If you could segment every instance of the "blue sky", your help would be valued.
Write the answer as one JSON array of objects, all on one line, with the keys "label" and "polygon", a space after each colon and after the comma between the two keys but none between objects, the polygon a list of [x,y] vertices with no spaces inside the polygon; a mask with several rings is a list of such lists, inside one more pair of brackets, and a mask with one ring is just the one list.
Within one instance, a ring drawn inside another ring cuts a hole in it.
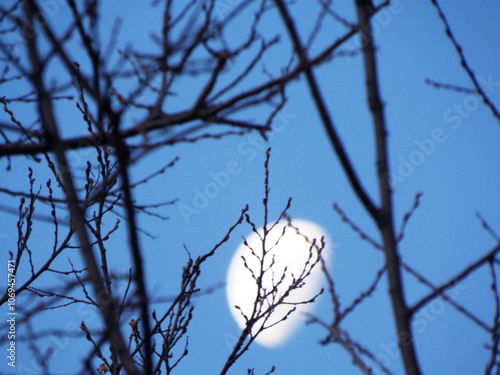
[{"label": "blue sky", "polygon": [[[438,286],[493,247],[495,242],[482,228],[475,215],[478,211],[497,232],[500,225],[498,190],[500,179],[500,128],[486,107],[473,95],[437,89],[425,84],[426,78],[471,88],[430,1],[399,0],[375,19],[382,96],[386,104],[397,226],[412,204],[416,193],[423,192],[421,204],[408,225],[401,247],[402,258]],[[184,244],[195,257],[211,249],[224,235],[247,203],[257,225],[261,225],[265,148],[272,147],[270,166],[271,213],[276,216],[292,196],[291,216],[317,222],[333,241],[330,268],[345,305],[366,288],[383,262],[382,256],[343,224],[331,206],[335,201],[366,233],[376,236],[375,228],[352,193],[327,140],[302,78],[287,88],[288,102],[275,122],[267,143],[254,134],[175,146],[151,153],[132,170],[134,179],[140,179],[179,155],[176,166],[135,192],[136,199],[145,203],[178,199],[178,203],[162,212],[171,218],[167,221],[141,215],[139,225],[157,238],[142,237],[147,284],[155,296],[170,297],[177,292],[183,264],[187,261]],[[414,325],[417,350],[424,373],[472,374],[483,371],[489,354],[482,346],[490,340],[486,333],[444,301],[436,300],[417,314]],[[360,56],[338,58],[315,71],[335,122],[357,170],[372,197],[377,197],[372,129],[366,103]],[[477,2],[469,0],[440,2],[471,66],[482,82],[491,82],[483,87],[494,103],[500,104],[499,3],[492,0]],[[301,329],[290,342],[275,350],[254,345],[236,364],[231,373],[240,374],[255,366],[256,374],[264,374],[275,364],[278,374],[359,374],[340,345],[319,346],[327,332],[315,324]],[[177,373],[219,373],[239,330],[227,306],[223,287],[213,293],[194,299],[195,315],[189,335],[189,353]],[[374,295],[345,323],[353,338],[372,350],[394,373],[402,373],[401,360],[393,348],[395,339],[385,277]],[[102,10],[104,18],[125,17],[119,42],[131,40],[135,47],[149,48],[148,34],[160,21],[158,14],[135,2],[118,9],[108,3]],[[451,290],[451,296],[491,325],[493,300],[487,268],[483,268]],[[223,284],[232,255],[251,228],[243,225],[205,266],[201,284],[206,287]],[[91,348],[82,336],[77,339],[46,339],[57,347],[51,374],[64,374],[74,370],[73,363]],[[79,333],[77,327],[83,319],[89,328],[99,326],[98,316],[88,309],[72,307],[49,313],[42,323],[65,325],[69,333]],[[16,247],[17,234],[13,215],[1,212],[0,263],[6,265],[7,251]],[[118,272],[125,272],[130,265],[123,228],[109,243],[109,253]],[[304,39],[314,23],[316,9],[304,0],[291,7]],[[193,199],[213,184],[220,171],[228,171],[231,179],[189,216],[181,207],[194,207]],[[11,172],[5,172],[5,160],[1,167],[12,189],[25,189],[28,162],[18,159]],[[287,38],[285,34],[265,65],[275,72],[291,57]],[[82,134],[79,115],[71,104],[66,106],[60,114],[73,122],[64,129],[66,135]],[[416,302],[429,291],[410,276],[405,276],[408,303]],[[342,32],[340,26],[325,26],[312,50],[319,50]],[[50,249],[52,238],[42,224],[34,229],[33,238],[41,252]],[[331,305],[326,294],[317,303],[315,314],[326,321],[332,320]],[[280,19],[272,11],[262,25],[269,34],[283,31]],[[33,369],[27,348],[19,347],[18,363]],[[66,9],[59,4],[50,22],[64,22]],[[17,207],[18,199],[1,195],[1,206]],[[338,11],[354,22],[354,10],[349,6]],[[187,81],[184,96],[196,91],[195,83]],[[235,30],[235,40],[244,32],[244,19]],[[36,171],[40,182],[49,176],[41,169]],[[348,48],[358,46],[357,37],[347,44]],[[257,110],[248,116],[258,118],[263,114]],[[112,25],[112,21],[103,26],[103,35]],[[0,362],[0,373],[6,371],[4,360]],[[43,285],[53,285],[53,280],[45,279]],[[166,304],[158,304],[155,308],[159,312]],[[130,117],[130,124],[142,117]],[[59,263],[68,267],[66,257]],[[29,270],[20,269],[20,278]],[[221,1],[229,6],[235,1]],[[79,262],[76,252],[71,258]]]}]

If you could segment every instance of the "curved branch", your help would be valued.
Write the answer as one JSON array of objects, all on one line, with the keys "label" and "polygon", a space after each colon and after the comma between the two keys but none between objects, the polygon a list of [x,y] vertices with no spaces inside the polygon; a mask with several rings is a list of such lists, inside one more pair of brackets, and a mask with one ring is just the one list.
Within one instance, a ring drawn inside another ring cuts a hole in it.
[{"label": "curved branch", "polygon": [[359,177],[354,169],[353,165],[338,134],[322,95],[313,72],[311,62],[308,58],[306,52],[298,34],[296,27],[286,6],[282,0],[275,0],[275,1],[293,44],[294,49],[299,58],[299,65],[302,66],[313,99],[329,139],[335,152],[339,159],[341,164],[354,191],[361,202],[369,214],[375,219],[378,217],[378,211],[375,205],[362,185]]}]

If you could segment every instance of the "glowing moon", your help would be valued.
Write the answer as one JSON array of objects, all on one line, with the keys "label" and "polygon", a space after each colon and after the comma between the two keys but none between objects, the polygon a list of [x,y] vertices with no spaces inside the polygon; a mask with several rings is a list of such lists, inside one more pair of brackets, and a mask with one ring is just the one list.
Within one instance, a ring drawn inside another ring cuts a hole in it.
[{"label": "glowing moon", "polygon": [[[299,233],[285,222],[281,222],[268,233],[265,246],[268,251],[262,263],[263,246],[261,238],[255,233],[246,238],[246,243],[241,244],[234,255],[228,270],[227,281],[227,299],[232,314],[241,329],[245,328],[246,320],[252,316],[258,288],[256,279],[263,269],[268,271],[263,273],[261,295],[268,293],[265,300],[261,299],[263,310],[269,307],[269,301],[275,298],[279,298],[295,279],[299,278],[304,268],[309,269],[318,258],[318,250],[321,246],[321,239],[326,232],[314,223],[302,220],[293,220],[291,225],[299,229]],[[255,341],[266,347],[276,347],[287,341],[297,330],[304,319],[304,313],[312,310],[313,304],[301,304],[296,306],[296,310],[285,320],[261,332]],[[286,301],[291,302],[307,301],[314,297],[320,290],[322,275],[321,263],[319,261],[307,277],[304,285],[300,288],[295,289],[286,297]],[[265,323],[265,328],[282,319],[293,306],[289,305],[281,305],[268,314],[269,318]],[[264,319],[257,321],[252,333],[262,326]],[[321,255],[326,258],[328,250],[328,243],[325,237],[326,246]],[[258,232],[262,235],[263,231],[261,227]],[[314,238],[317,244],[312,246]],[[274,287],[275,294],[271,293]]]}]

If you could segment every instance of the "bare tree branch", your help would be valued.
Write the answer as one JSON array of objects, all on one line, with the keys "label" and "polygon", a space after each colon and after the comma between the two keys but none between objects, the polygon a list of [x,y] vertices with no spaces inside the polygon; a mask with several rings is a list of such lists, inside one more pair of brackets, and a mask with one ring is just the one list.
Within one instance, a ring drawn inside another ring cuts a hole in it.
[{"label": "bare tree branch", "polygon": [[463,52],[463,49],[456,39],[452,31],[448,21],[437,0],[431,0],[431,2],[436,9],[439,17],[443,23],[445,29],[445,33],[452,43],[459,56],[460,61],[461,65],[469,77],[473,84],[477,94],[479,95],[485,104],[490,110],[499,123],[500,121],[500,114],[498,110],[488,97],[480,85],[478,80],[475,74],[467,61]]},{"label": "bare tree branch", "polygon": [[377,175],[379,184],[380,204],[378,215],[374,216],[381,233],[386,262],[389,284],[389,293],[391,297],[396,326],[399,347],[401,352],[405,369],[407,375],[419,375],[421,372],[418,361],[410,321],[411,316],[406,303],[402,280],[398,250],[393,219],[393,212],[392,191],[387,177],[389,170],[389,156],[387,138],[387,129],[383,105],[381,98],[378,79],[377,62],[375,51],[374,40],[370,23],[370,19],[375,12],[371,0],[356,0],[356,8],[360,27],[364,29],[362,35],[362,44],[368,104],[372,115],[375,135],[377,162]]},{"label": "bare tree branch", "polygon": [[286,6],[282,0],[275,0],[276,5],[285,24],[296,54],[298,55],[300,64],[303,68],[312,97],[334,150],[337,155],[351,185],[354,191],[370,215],[375,219],[378,215],[378,211],[371,199],[368,195],[353,167],[332,120],[312,70],[312,65],[307,55],[306,51]]}]

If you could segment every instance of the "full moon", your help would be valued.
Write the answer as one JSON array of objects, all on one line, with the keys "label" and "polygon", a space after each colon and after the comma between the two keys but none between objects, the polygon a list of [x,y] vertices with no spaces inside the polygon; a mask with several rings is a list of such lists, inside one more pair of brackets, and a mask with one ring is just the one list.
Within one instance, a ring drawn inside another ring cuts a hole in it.
[{"label": "full moon", "polygon": [[[319,293],[322,276],[322,269],[320,261],[311,269],[312,264],[318,260],[318,250],[322,248],[321,238],[325,236],[325,247],[321,253],[325,260],[329,249],[325,231],[320,227],[312,222],[301,220],[292,220],[290,227],[286,221],[278,223],[268,234],[265,243],[265,251],[263,251],[262,228],[258,229],[259,235],[254,232],[240,245],[235,253],[229,266],[227,278],[227,298],[230,310],[239,327],[244,330],[247,320],[258,316],[254,307],[256,301],[260,301],[260,310],[262,318],[257,321],[252,331],[253,335],[264,325],[265,329],[257,336],[256,342],[266,347],[276,347],[288,341],[304,321],[304,313],[312,311],[313,303],[295,305],[297,309],[284,320],[280,322],[293,307],[293,303],[308,301]],[[303,276],[309,270],[310,274],[305,278],[305,282],[300,288],[294,288],[285,298],[284,303],[273,309],[268,308],[278,301],[295,281]],[[262,283],[258,297],[258,279]]]}]

